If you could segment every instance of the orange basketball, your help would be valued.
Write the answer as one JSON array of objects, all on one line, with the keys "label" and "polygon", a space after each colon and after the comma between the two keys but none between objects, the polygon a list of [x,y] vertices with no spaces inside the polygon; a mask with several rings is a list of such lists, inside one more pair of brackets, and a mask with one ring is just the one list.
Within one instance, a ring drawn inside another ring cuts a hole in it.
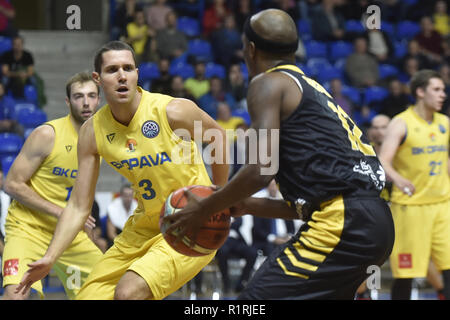
[{"label": "orange basketball", "polygon": [[[176,238],[176,231],[170,234],[166,233],[169,223],[163,223],[162,218],[170,215],[178,211],[186,205],[188,200],[184,193],[184,188],[180,188],[169,195],[164,204],[161,210],[159,226],[162,234],[171,247],[182,254],[193,257],[206,255],[211,253],[222,246],[228,236],[230,228],[230,213],[228,209],[211,216],[200,229],[197,235],[196,243],[193,247],[189,247],[190,240],[188,233],[175,247],[174,242]],[[214,192],[211,186],[193,185],[186,188],[193,193],[202,198],[206,198]]]}]

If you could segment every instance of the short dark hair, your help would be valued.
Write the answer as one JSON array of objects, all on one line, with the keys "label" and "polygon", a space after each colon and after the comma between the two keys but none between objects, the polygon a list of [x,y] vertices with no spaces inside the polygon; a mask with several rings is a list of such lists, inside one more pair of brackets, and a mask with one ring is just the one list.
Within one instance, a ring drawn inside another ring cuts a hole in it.
[{"label": "short dark hair", "polygon": [[121,41],[110,41],[99,49],[96,54],[95,56],[94,63],[94,71],[98,73],[101,73],[101,68],[103,61],[103,53],[108,51],[115,50],[115,51],[126,50],[130,51],[132,54],[135,65],[137,68],[136,62],[136,58],[135,53],[132,47],[126,43]]},{"label": "short dark hair", "polygon": [[100,93],[100,89],[93,79],[91,74],[87,71],[83,71],[78,73],[74,75],[67,81],[66,86],[66,97],[70,99],[71,92],[71,88],[72,84],[77,83],[85,83],[91,81],[96,85],[98,95]]},{"label": "short dark hair", "polygon": [[421,87],[424,91],[425,90],[429,83],[430,79],[435,78],[442,79],[441,75],[437,72],[438,71],[428,69],[424,69],[417,72],[413,75],[410,81],[410,87],[411,93],[415,99],[416,98],[417,98],[416,90]]}]

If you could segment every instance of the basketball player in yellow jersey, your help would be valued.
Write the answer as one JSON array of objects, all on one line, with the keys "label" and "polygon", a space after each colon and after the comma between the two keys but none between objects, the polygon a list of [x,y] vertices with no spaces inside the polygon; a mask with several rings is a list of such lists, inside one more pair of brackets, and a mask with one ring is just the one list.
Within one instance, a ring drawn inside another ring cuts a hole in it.
[{"label": "basketball player in yellow jersey", "polygon": [[[78,132],[83,122],[94,114],[99,102],[99,89],[90,74],[82,72],[75,75],[66,83],[66,102],[70,110],[69,115],[46,123],[38,127],[31,133],[13,164],[6,179],[5,191],[14,199],[9,207],[5,228],[6,232],[6,244],[3,259],[3,286],[6,286],[4,299],[26,299],[31,291],[27,290],[20,294],[14,293],[29,264],[42,256],[50,242],[58,220],[70,196],[77,173],[77,148]],[[74,239],[55,264],[54,268],[69,297],[74,298],[93,266],[100,258],[102,254],[85,232],[77,232]],[[42,285],[39,281],[32,286],[43,296]]]},{"label": "basketball player in yellow jersey", "polygon": [[386,137],[381,147],[380,158],[387,175],[394,183],[391,198],[391,208],[394,220],[396,236],[394,247],[390,259],[391,268],[395,279],[392,288],[392,299],[410,299],[412,278],[426,276],[429,263],[431,257],[438,269],[442,271],[445,299],[450,299],[450,186],[448,167],[449,127],[449,117],[439,113],[445,98],[444,83],[439,74],[431,70],[422,70],[414,75],[410,83],[411,92],[416,97],[416,104],[393,118],[387,129]]},{"label": "basketball player in yellow jersey", "polygon": [[196,142],[183,140],[176,134],[182,129],[194,138],[194,121],[199,121],[203,131],[214,128],[219,134],[216,139],[222,143],[222,154],[224,158],[212,164],[213,182],[217,185],[225,185],[228,175],[228,166],[225,161],[226,149],[226,134],[218,124],[190,100],[173,98],[165,95],[148,93],[137,86],[138,74],[133,49],[123,42],[113,41],[102,47],[96,54],[94,78],[101,86],[108,104],[82,126],[78,143],[79,171],[71,198],[59,221],[52,241],[44,257],[33,264],[25,275],[18,290],[26,289],[34,282],[43,278],[73,239],[88,217],[94,196],[95,187],[99,171],[99,156],[132,183],[138,198],[138,207],[128,221],[112,246],[94,268],[76,299],[162,299],[175,291],[195,276],[213,258],[215,251],[205,256],[191,258],[178,253],[169,246],[160,233],[158,224],[160,211],[165,200],[172,191],[191,184],[210,185],[211,181],[202,162],[184,161],[174,162],[174,151],[181,145],[191,150],[191,155],[198,154]]}]

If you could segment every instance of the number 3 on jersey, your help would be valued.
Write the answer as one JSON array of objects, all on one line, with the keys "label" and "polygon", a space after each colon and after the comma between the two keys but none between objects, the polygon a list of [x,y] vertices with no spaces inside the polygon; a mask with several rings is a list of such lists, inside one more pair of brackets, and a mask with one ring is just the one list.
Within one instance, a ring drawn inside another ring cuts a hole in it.
[{"label": "number 3 on jersey", "polygon": [[141,193],[142,197],[146,200],[150,200],[156,197],[156,193],[154,189],[152,189],[152,185],[151,181],[147,179],[144,179],[139,182],[139,186],[141,189],[142,187],[145,192]]},{"label": "number 3 on jersey", "polygon": [[376,156],[375,152],[372,146],[361,141],[362,132],[346,114],[338,104],[337,107],[334,103],[328,100],[328,105],[338,116],[342,123],[342,125],[348,133],[348,137],[350,141],[353,150],[359,151],[365,155],[370,156]]}]

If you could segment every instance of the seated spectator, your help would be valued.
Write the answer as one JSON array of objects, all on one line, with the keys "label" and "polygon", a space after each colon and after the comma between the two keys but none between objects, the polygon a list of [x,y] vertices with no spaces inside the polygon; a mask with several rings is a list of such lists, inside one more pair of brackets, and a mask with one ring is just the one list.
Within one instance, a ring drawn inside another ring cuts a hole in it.
[{"label": "seated spectator", "polygon": [[344,40],[345,34],[345,21],[341,14],[335,11],[335,0],[323,0],[321,4],[316,9],[311,19],[311,26],[312,34],[314,39],[320,41],[331,41]]},{"label": "seated spectator", "polygon": [[400,69],[401,69],[405,66],[401,65],[409,58],[416,58],[418,62],[419,66],[419,69],[428,69],[433,67],[433,65],[434,65],[426,55],[422,53],[419,44],[417,40],[413,39],[411,39],[408,44],[408,51],[406,55],[400,60]]},{"label": "seated spectator", "polygon": [[428,16],[423,16],[420,22],[421,30],[415,37],[420,47],[422,53],[427,56],[432,63],[439,64],[442,62],[442,56],[444,52],[442,45],[443,40],[441,36],[438,32],[434,30],[432,19]]},{"label": "seated spectator", "polygon": [[154,30],[157,31],[161,30],[167,27],[167,17],[166,19],[168,13],[173,11],[171,7],[166,4],[167,0],[155,0],[153,4],[145,7],[144,11],[147,25]]},{"label": "seated spectator", "polygon": [[23,134],[23,130],[13,118],[12,120],[12,115],[14,110],[15,102],[14,100],[5,94],[4,86],[0,81],[0,133],[7,132],[11,132],[16,133],[21,135]]},{"label": "seated spectator", "polygon": [[223,24],[224,20],[227,15],[231,14],[231,11],[227,8],[225,0],[213,0],[212,4],[205,10],[203,18],[202,25],[203,35],[207,38],[209,38],[210,34],[221,27]]},{"label": "seated spectator", "polygon": [[3,36],[11,38],[17,36],[17,31],[14,26],[13,23],[15,16],[15,10],[12,4],[7,0],[0,0],[0,36]]},{"label": "seated spectator", "polygon": [[389,37],[387,33],[379,29],[366,29],[364,35],[367,41],[368,48],[367,52],[371,54],[376,57],[379,63],[391,63],[393,62],[391,58],[393,57],[394,49],[392,42]]},{"label": "seated spectator", "polygon": [[434,25],[434,29],[443,37],[445,37],[450,34],[450,17],[447,12],[447,5],[446,1],[440,0],[435,3],[435,8],[432,17]]},{"label": "seated spectator", "polygon": [[217,107],[219,102],[226,102],[232,110],[236,109],[236,102],[231,94],[225,91],[223,87],[222,79],[214,76],[210,78],[210,91],[206,94],[201,97],[198,101],[201,108],[206,112],[215,120],[217,116]]},{"label": "seated spectator", "polygon": [[224,25],[212,33],[211,40],[211,44],[216,63],[223,65],[227,70],[231,64],[236,62],[243,61],[243,54],[242,47],[241,34],[236,27],[235,19],[233,15],[227,15],[224,20]]},{"label": "seated spectator", "polygon": [[352,117],[354,107],[353,104],[349,98],[342,93],[342,82],[340,79],[336,78],[330,81],[330,88],[331,94],[340,107],[346,112],[346,114]]},{"label": "seated spectator", "polygon": [[187,91],[190,94],[197,100],[202,96],[209,92],[210,88],[210,81],[206,78],[205,73],[205,62],[201,61],[196,61],[194,66],[195,76],[191,78],[186,79],[185,84],[184,84]]},{"label": "seated spectator", "polygon": [[367,51],[367,40],[363,37],[359,37],[354,40],[354,52],[347,57],[345,64],[345,71],[348,76],[352,86],[362,88],[375,85],[379,78],[379,65],[377,60],[371,55]]},{"label": "seated spectator", "polygon": [[238,108],[246,109],[247,84],[244,80],[244,77],[242,73],[241,68],[239,64],[232,64],[228,70],[228,75],[225,84],[225,90],[231,94],[237,103]]},{"label": "seated spectator", "polygon": [[353,120],[360,129],[364,131],[367,131],[370,126],[372,120],[377,114],[377,112],[373,109],[366,105],[364,105],[360,108],[356,108],[353,112],[352,117]]},{"label": "seated spectator", "polygon": [[389,84],[389,94],[381,103],[381,107],[379,111],[380,114],[384,114],[390,118],[392,118],[399,113],[403,111],[407,108],[410,103],[409,97],[405,92],[404,94],[402,83],[397,79],[392,79]]},{"label": "seated spectator", "polygon": [[408,84],[411,78],[416,72],[420,70],[419,67],[419,62],[416,58],[412,57],[408,57],[404,62],[402,70],[398,76],[398,80],[399,80],[404,84],[404,88],[405,92],[409,93],[409,86]]},{"label": "seated spectator", "polygon": [[173,97],[180,98],[184,98],[196,102],[195,98],[190,94],[189,94],[185,88],[183,78],[180,76],[173,76],[171,79],[171,83],[169,92],[168,94]]},{"label": "seated spectator", "polygon": [[158,31],[156,35],[156,41],[157,51],[160,57],[168,58],[171,60],[180,56],[187,51],[188,47],[188,40],[185,34],[177,29],[177,14],[173,11],[169,11],[166,16],[166,26]]},{"label": "seated spectator", "polygon": [[450,67],[449,65],[445,63],[440,66],[438,70],[444,82],[445,86],[446,99],[445,100],[441,110],[441,113],[448,114],[446,115],[450,114]]},{"label": "seated spectator", "polygon": [[121,233],[122,230],[129,217],[132,215],[137,206],[137,202],[134,198],[134,192],[130,184],[126,184],[121,187],[120,192],[120,196],[112,201],[109,205],[107,211],[108,218],[107,219],[107,235],[108,241],[112,244],[116,236]]},{"label": "seated spectator", "polygon": [[171,75],[169,73],[170,62],[168,58],[161,58],[158,63],[158,65],[160,76],[152,81],[151,84],[151,92],[157,93],[168,94],[170,90],[172,79]]},{"label": "seated spectator", "polygon": [[268,0],[264,1],[263,1],[261,5],[261,9],[265,9],[274,8],[282,10],[288,13],[294,21],[298,21],[300,17],[300,10],[298,6],[296,1],[286,0],[272,0],[266,1]]},{"label": "seated spectator", "polygon": [[254,12],[253,5],[251,0],[235,0],[233,1],[232,2],[232,6],[235,18],[237,28],[241,34],[243,31],[244,24],[247,18],[251,16]]},{"label": "seated spectator", "polygon": [[236,130],[240,124],[242,124],[245,120],[240,117],[232,116],[230,107],[229,106],[226,102],[219,102],[217,105],[217,117],[216,121],[223,129],[228,130]]},{"label": "seated spectator", "polygon": [[91,216],[95,219],[95,227],[93,230],[93,236],[92,240],[100,250],[104,253],[106,252],[109,247],[108,240],[103,236],[102,232],[100,214],[100,210],[97,201],[94,199]]},{"label": "seated spectator", "polygon": [[6,52],[1,56],[2,72],[3,75],[6,79],[6,90],[11,92],[15,98],[24,98],[24,87],[28,84],[34,84],[34,62],[33,55],[28,51],[24,49],[24,39],[20,36],[15,36],[12,41],[12,50]]},{"label": "seated spectator", "polygon": [[145,17],[142,10],[135,11],[134,21],[128,24],[126,28],[127,30],[127,35],[126,42],[130,44],[133,48],[135,52],[137,65],[138,65],[143,61],[149,61],[144,58],[148,51],[152,51],[152,42],[154,41],[155,33],[153,29],[149,28],[145,21]]},{"label": "seated spectator", "polygon": [[245,265],[241,273],[237,284],[234,290],[235,292],[239,292],[243,290],[251,275],[252,270],[257,257],[257,252],[255,248],[248,243],[240,230],[243,224],[243,221],[248,217],[239,217],[234,219],[231,225],[230,233],[224,245],[218,249],[216,256],[222,277],[223,289],[224,294],[230,293],[231,285],[230,277],[228,267],[228,261],[232,259],[245,259]]},{"label": "seated spectator", "polygon": [[136,11],[140,10],[140,6],[136,2],[136,0],[126,0],[118,6],[115,15],[115,22],[112,31],[113,35],[113,39],[120,39],[125,40],[127,33],[127,25],[134,21],[135,13]]}]

